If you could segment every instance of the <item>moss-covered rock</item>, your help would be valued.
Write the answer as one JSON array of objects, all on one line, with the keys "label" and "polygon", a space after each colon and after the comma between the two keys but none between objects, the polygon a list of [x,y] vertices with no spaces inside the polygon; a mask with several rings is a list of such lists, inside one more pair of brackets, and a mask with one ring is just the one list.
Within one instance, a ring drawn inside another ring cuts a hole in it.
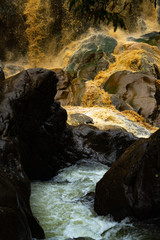
[{"label": "moss-covered rock", "polygon": [[67,67],[66,66],[66,71],[70,73],[72,76],[81,78],[85,81],[88,80],[93,79],[99,71],[108,69],[109,65],[110,62],[114,62],[115,60],[113,55],[112,54],[117,44],[116,40],[106,35],[102,34],[97,34],[99,35],[94,35],[84,40],[81,44],[79,48],[72,56],[69,61],[69,63]]}]

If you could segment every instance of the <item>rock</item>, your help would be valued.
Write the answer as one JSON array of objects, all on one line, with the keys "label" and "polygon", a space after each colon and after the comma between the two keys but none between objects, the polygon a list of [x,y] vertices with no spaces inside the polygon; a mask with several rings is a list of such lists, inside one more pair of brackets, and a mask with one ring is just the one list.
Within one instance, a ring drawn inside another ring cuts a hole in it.
[{"label": "rock", "polygon": [[20,162],[19,154],[14,144],[9,137],[1,136],[0,143],[0,189],[1,193],[0,200],[0,218],[1,228],[0,226],[1,238],[2,240],[11,239],[20,240],[22,239],[27,240],[31,240],[33,236],[40,239],[44,239],[44,233],[38,222],[34,217],[31,211],[30,206],[29,200],[30,196],[30,183],[28,178],[26,175]]},{"label": "rock", "polygon": [[154,31],[151,32],[143,35],[138,38],[130,37],[127,39],[130,41],[141,42],[146,43],[153,46],[157,46],[160,47],[160,32]]},{"label": "rock", "polygon": [[129,147],[113,165],[111,168],[97,184],[96,187],[95,199],[95,203],[94,207],[96,212],[101,215],[105,215],[110,214],[117,220],[121,220],[126,217],[133,217],[137,219],[142,220],[156,218],[160,218],[160,180],[160,164],[159,160],[160,150],[160,130],[151,135],[151,137],[147,139],[139,139]]},{"label": "rock", "polygon": [[117,110],[121,111],[130,110],[134,111],[133,107],[129,106],[131,105],[127,103],[122,99],[121,98],[121,97],[115,94],[112,94],[110,97],[111,100],[113,105],[115,106]]},{"label": "rock", "polygon": [[3,69],[5,73],[6,78],[7,77],[10,77],[11,76],[19,73],[23,71],[24,69],[24,67],[18,65],[10,64],[5,64],[4,67],[4,69]]},{"label": "rock", "polygon": [[127,71],[119,71],[121,72],[117,72],[110,77],[107,81],[104,86],[104,90],[111,94],[114,94],[121,99],[131,106],[134,110],[140,114],[146,118],[144,119],[151,119],[152,114],[156,111],[157,105],[156,98],[155,100],[156,88],[156,81],[154,76],[149,74],[138,73],[134,73]]},{"label": "rock", "polygon": [[[22,164],[25,171],[30,179],[50,179],[63,165],[62,163],[64,159],[63,154],[60,149],[64,149],[63,143],[63,139],[61,140],[66,124],[67,115],[65,110],[61,108],[59,104],[53,101],[56,93],[56,84],[58,80],[54,72],[43,69],[30,69],[8,79],[4,94],[4,96],[0,106],[0,110],[4,120],[4,118],[9,122],[6,131],[14,139],[20,155]],[[2,123],[2,128],[5,128],[4,121]],[[6,115],[6,107],[8,113]]]},{"label": "rock", "polygon": [[132,133],[128,133],[127,131],[122,128],[110,126],[108,126],[108,130],[102,131],[104,130],[100,130],[93,126],[87,125],[80,125],[72,128],[73,141],[74,145],[73,145],[76,150],[75,151],[79,158],[79,160],[84,160],[82,159],[97,161],[101,162],[106,165],[111,166],[116,159],[124,152],[126,148],[130,146],[131,144],[137,140],[137,139]]},{"label": "rock", "polygon": [[76,114],[71,114],[69,115],[70,121],[72,124],[73,125],[88,124],[93,124],[93,119],[90,117],[84,114],[78,113],[74,113]]},{"label": "rock", "polygon": [[82,96],[83,96],[85,90],[85,86],[84,82],[77,78],[74,79],[70,74],[66,72],[61,69],[54,69],[54,70],[59,81],[58,80],[57,87],[57,93],[55,97],[55,100],[61,103],[61,105],[81,105]]},{"label": "rock", "polygon": [[90,37],[82,42],[81,45],[77,51],[73,55],[70,59],[66,71],[70,73],[75,78],[79,78],[85,81],[93,79],[97,74],[99,71],[108,69],[109,65],[109,61],[114,62],[115,60],[112,54],[117,44],[117,42],[114,38],[110,38],[109,36],[101,34],[97,34]]}]

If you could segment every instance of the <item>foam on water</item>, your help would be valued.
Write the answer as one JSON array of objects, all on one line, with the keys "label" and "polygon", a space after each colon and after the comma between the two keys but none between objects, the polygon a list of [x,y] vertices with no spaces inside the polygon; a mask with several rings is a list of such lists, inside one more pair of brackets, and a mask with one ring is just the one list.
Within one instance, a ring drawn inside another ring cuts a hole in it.
[{"label": "foam on water", "polygon": [[89,237],[95,240],[160,240],[160,233],[159,228],[149,224],[139,224],[135,225],[127,218],[119,223],[114,221],[111,216],[97,216],[93,207],[93,192],[95,189],[96,182],[100,180],[104,174],[109,169],[101,163],[85,162],[80,162],[82,163],[61,170],[58,175],[49,182],[36,182],[32,183],[32,187],[31,204],[33,213],[38,219],[45,232],[47,240],[63,240],[71,238],[85,237]]},{"label": "foam on water", "polygon": [[118,224],[108,217],[108,218],[97,216],[93,209],[93,201],[87,201],[86,194],[94,191],[96,182],[100,180],[100,179],[108,169],[107,167],[99,163],[92,163],[88,164],[84,163],[83,165],[76,165],[63,169],[52,181],[48,182],[38,182],[32,183],[32,190],[31,203],[32,209],[34,213],[38,218],[41,224],[45,231],[47,239],[54,240],[62,240],[71,237],[90,237],[98,240],[102,239],[101,234],[108,229],[109,229]]}]

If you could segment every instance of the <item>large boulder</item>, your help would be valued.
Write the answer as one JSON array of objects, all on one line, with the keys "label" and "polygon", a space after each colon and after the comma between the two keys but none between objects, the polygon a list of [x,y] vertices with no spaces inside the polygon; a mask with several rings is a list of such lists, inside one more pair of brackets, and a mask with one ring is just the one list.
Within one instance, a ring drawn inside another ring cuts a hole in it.
[{"label": "large boulder", "polygon": [[112,94],[124,101],[131,106],[134,110],[140,114],[145,117],[146,120],[151,119],[157,108],[157,102],[155,97],[156,93],[156,80],[154,76],[150,74],[138,73],[139,72],[134,73],[129,71],[122,71],[114,73],[109,79],[108,79],[104,85],[104,90],[111,94]]},{"label": "large boulder", "polygon": [[131,145],[113,165],[111,168],[97,184],[96,186],[95,203],[94,207],[96,212],[101,215],[106,215],[110,214],[117,220],[121,220],[126,217],[134,217],[140,220],[150,219],[155,218],[160,218],[160,163],[159,159],[160,153],[160,129],[148,139],[140,139]]},{"label": "large boulder", "polygon": [[125,129],[118,127],[112,126],[108,126],[108,130],[100,130],[93,126],[85,125],[78,125],[80,126],[72,127],[73,140],[74,146],[75,151],[79,158],[79,160],[85,159],[88,160],[98,161],[109,166],[111,166],[116,159],[134,142],[138,139],[131,133],[128,133]]},{"label": "large boulder", "polygon": [[112,54],[117,44],[117,42],[115,39],[103,34],[95,34],[82,42],[78,50],[73,54],[69,60],[69,63],[66,69],[66,71],[76,78],[77,77],[85,81],[93,79],[97,74],[99,71],[108,69],[109,66],[109,62],[114,62],[115,60],[114,56]]},{"label": "large boulder", "polygon": [[13,140],[19,152],[22,165],[26,173],[30,179],[50,179],[60,168],[64,166],[63,162],[64,160],[64,146],[63,142],[64,138],[62,136],[66,127],[66,123],[67,115],[65,110],[61,108],[59,104],[53,101],[56,94],[56,86],[58,79],[53,71],[42,69],[30,69],[25,71],[6,80],[0,107],[1,116],[1,128],[5,131],[7,136]]}]

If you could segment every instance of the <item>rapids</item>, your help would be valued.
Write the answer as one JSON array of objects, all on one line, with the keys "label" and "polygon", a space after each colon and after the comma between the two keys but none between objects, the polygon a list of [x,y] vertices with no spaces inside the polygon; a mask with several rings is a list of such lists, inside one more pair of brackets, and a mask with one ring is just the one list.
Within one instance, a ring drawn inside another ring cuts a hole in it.
[{"label": "rapids", "polygon": [[[90,162],[83,161],[61,170],[55,177],[48,182],[32,182],[31,189],[32,189],[31,200],[31,206],[33,213],[39,221],[45,232],[47,240],[62,240],[81,237],[89,237],[95,240],[156,240],[160,239],[160,232],[156,227],[152,226],[153,233],[150,232],[150,225],[144,224],[139,224],[135,225],[129,221],[131,219],[125,219],[119,223],[114,221],[111,216],[97,216],[93,207],[95,186],[109,168],[106,166],[100,163],[90,161]],[[94,125],[104,130],[107,125],[116,125],[124,128],[133,133],[139,137],[150,137],[151,131],[135,122],[127,119],[127,118],[114,109],[110,108],[106,109],[98,107],[88,108],[69,106],[64,107],[66,108],[68,115],[68,123],[74,124],[69,115],[76,112],[85,114],[93,118]]]},{"label": "rapids", "polygon": [[32,187],[31,204],[33,212],[40,222],[45,232],[47,240],[62,240],[81,237],[89,237],[95,240],[160,240],[160,230],[156,226],[148,224],[134,224],[130,222],[130,219],[125,219],[119,223],[114,221],[111,216],[97,216],[93,209],[93,203],[95,184],[101,178],[108,168],[104,165],[100,163],[86,162],[82,162],[72,166],[61,170],[58,175],[49,182],[33,182]]},{"label": "rapids", "polygon": [[[140,63],[146,59],[156,63],[160,69],[159,51],[157,47],[149,45],[146,50],[146,45],[140,44],[127,40],[129,37],[138,38],[143,34],[158,30],[160,21],[160,0],[157,1],[158,5],[156,11],[153,5],[153,1],[149,0],[141,1],[142,5],[139,11],[142,11],[142,17],[138,11],[135,17],[139,20],[135,23],[129,15],[128,26],[131,31],[118,30],[114,32],[112,26],[109,27],[104,24],[98,27],[81,20],[73,18],[73,14],[67,10],[67,0],[48,0],[44,1],[40,0],[22,0],[18,2],[15,0],[12,7],[11,1],[6,1],[0,13],[1,21],[3,18],[3,24],[5,38],[0,40],[2,60],[0,58],[0,65],[3,69],[6,77],[13,75],[25,69],[32,67],[41,67],[53,69],[57,68],[66,69],[70,59],[80,48],[83,43],[96,34],[105,34],[116,39],[118,44],[113,53],[116,61],[110,64],[108,70],[99,72],[97,76],[86,83],[89,87],[93,84],[99,87],[110,75],[117,71],[129,70],[133,71],[139,71]],[[56,177],[47,182],[32,182],[31,186],[32,192],[30,201],[33,214],[37,217],[45,232],[47,240],[64,240],[70,238],[85,237],[89,237],[95,240],[160,240],[160,230],[152,225],[142,224],[138,223],[135,225],[126,219],[119,223],[115,222],[111,216],[104,217],[96,215],[93,209],[94,193],[96,183],[100,180],[108,169],[108,167],[100,163],[82,161],[73,166],[61,170]],[[73,113],[82,113],[87,115],[93,119],[94,125],[101,129],[105,129],[109,125],[120,126],[139,137],[148,138],[157,128],[153,128],[137,115],[129,112],[119,112],[112,106],[103,107],[97,106],[87,106],[64,106],[68,114],[68,123],[75,125],[70,116]],[[5,17],[6,13],[11,15],[13,6],[18,17],[17,19],[21,19],[21,24],[16,23],[9,35],[6,29],[9,25],[9,19],[12,27],[12,19]],[[127,21],[128,13],[125,11],[124,16]],[[147,6],[152,2],[151,9]],[[132,1],[127,0],[136,4],[136,0]],[[125,2],[116,0],[117,3]],[[134,33],[132,27],[136,28]],[[16,45],[13,44],[16,38]],[[7,46],[8,41],[11,46]]]}]

